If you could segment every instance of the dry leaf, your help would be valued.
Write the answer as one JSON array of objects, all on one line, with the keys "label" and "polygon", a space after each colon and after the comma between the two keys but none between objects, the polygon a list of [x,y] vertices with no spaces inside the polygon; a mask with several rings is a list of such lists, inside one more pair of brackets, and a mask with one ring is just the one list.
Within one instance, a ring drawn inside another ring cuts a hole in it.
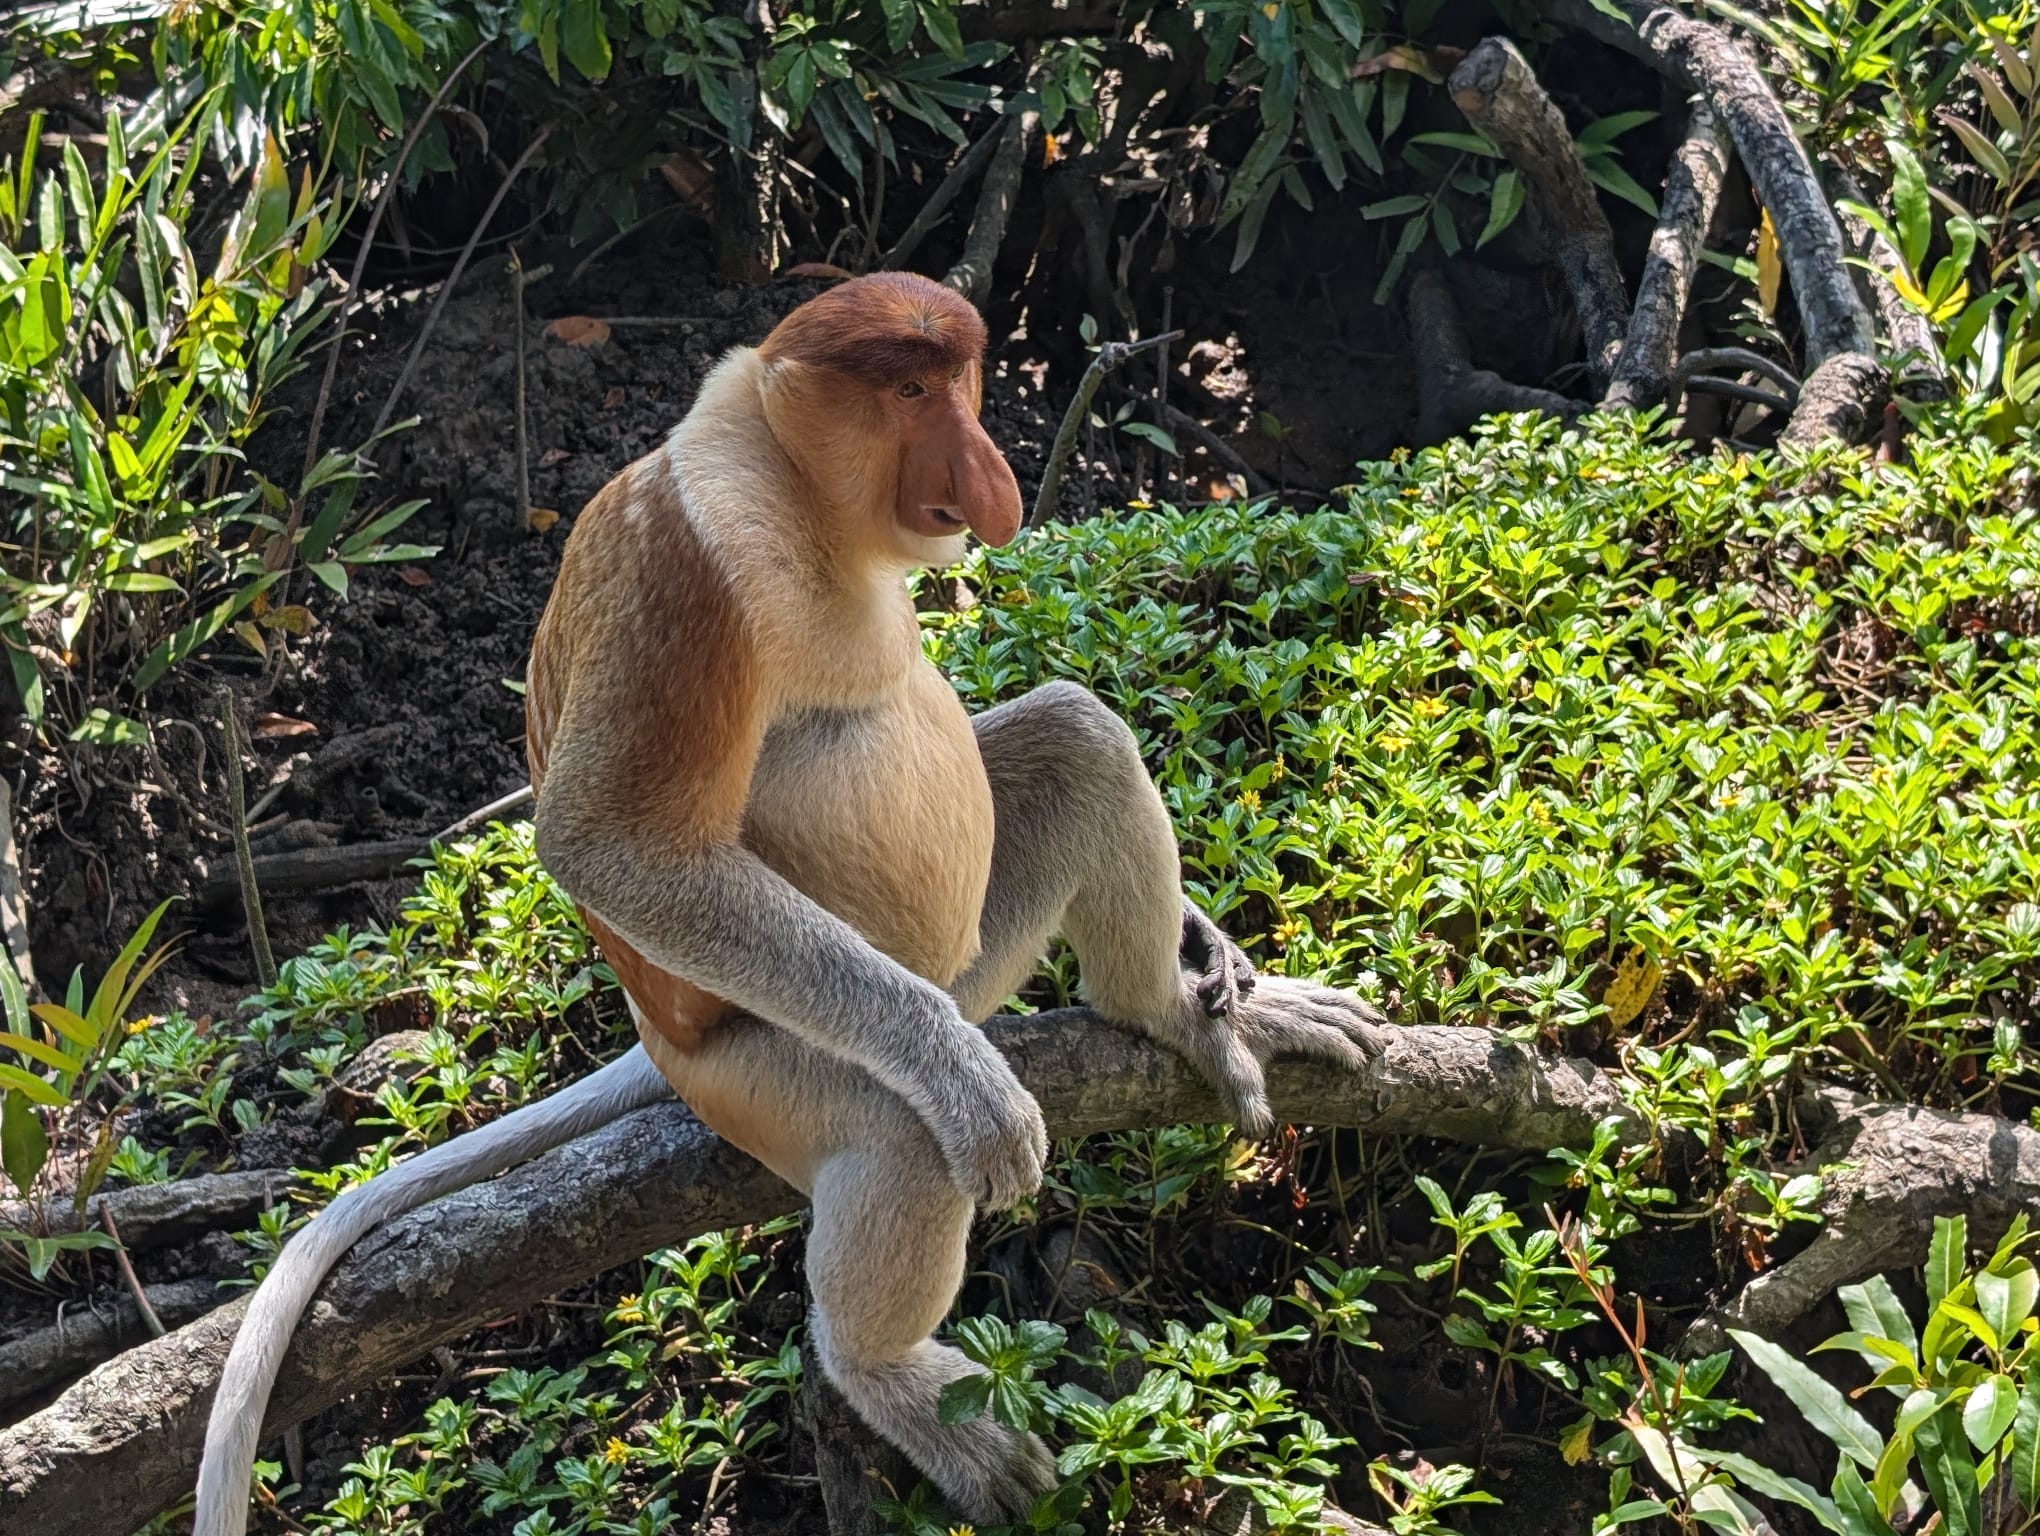
[{"label": "dry leaf", "polygon": [[570,451],[555,447],[544,452],[538,460],[538,468],[550,468],[573,456]]},{"label": "dry leaf", "polygon": [[254,623],[245,620],[236,622],[232,627],[233,633],[259,656],[267,658],[266,642]]},{"label": "dry leaf", "polygon": [[623,386],[617,385],[609,388],[605,393],[602,409],[606,411],[619,408],[625,404],[627,399],[627,391]]},{"label": "dry leaf", "polygon": [[1044,168],[1052,166],[1062,158],[1061,142],[1056,134],[1044,134],[1042,164]]},{"label": "dry leaf", "polygon": [[659,166],[661,174],[676,194],[685,202],[692,203],[706,198],[713,185],[713,171],[702,157],[690,151],[682,150],[667,157]]},{"label": "dry leaf", "polygon": [[293,635],[302,636],[310,632],[314,622],[312,612],[302,605],[287,605],[275,609],[263,615],[259,622],[266,629],[280,630]]},{"label": "dry leaf", "polygon": [[317,734],[317,727],[311,722],[278,713],[264,713],[257,716],[254,722],[253,733],[255,737],[266,739],[296,737]]},{"label": "dry leaf", "polygon": [[545,326],[545,333],[567,346],[580,348],[599,345],[609,341],[611,330],[607,323],[596,317],[577,315],[557,318]]},{"label": "dry leaf", "polygon": [[847,270],[831,264],[818,262],[803,262],[782,270],[781,276],[787,278],[801,278],[834,280],[851,278],[854,274]]},{"label": "dry leaf", "polygon": [[1608,1011],[1611,1026],[1619,1030],[1635,1019],[1654,996],[1662,979],[1662,968],[1640,945],[1633,948],[1617,966],[1616,973],[1604,993],[1603,1003]]},{"label": "dry leaf", "polygon": [[1776,309],[1783,273],[1777,234],[1769,213],[1767,208],[1762,212],[1756,254],[1758,296],[1761,310],[1766,319],[1772,317]]},{"label": "dry leaf", "polygon": [[259,620],[269,612],[271,606],[268,600],[266,592],[257,592],[251,602],[249,612],[252,619]]},{"label": "dry leaf", "polygon": [[556,509],[534,506],[528,512],[528,523],[533,531],[543,534],[556,525],[561,515]]},{"label": "dry leaf", "polygon": [[396,577],[405,584],[415,588],[430,586],[432,578],[427,571],[415,565],[407,565],[397,568]]},{"label": "dry leaf", "polygon": [[1394,69],[1412,73],[1432,84],[1443,84],[1452,68],[1464,57],[1464,51],[1451,48],[1438,48],[1427,51],[1410,44],[1396,44],[1377,56],[1356,61],[1349,69],[1351,78],[1367,78]]}]

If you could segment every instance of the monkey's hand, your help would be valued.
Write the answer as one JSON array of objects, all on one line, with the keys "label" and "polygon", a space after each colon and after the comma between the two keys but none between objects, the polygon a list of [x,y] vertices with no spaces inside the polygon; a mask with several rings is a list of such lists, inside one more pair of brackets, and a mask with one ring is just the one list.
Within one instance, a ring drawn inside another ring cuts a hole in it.
[{"label": "monkey's hand", "polygon": [[1299,1057],[1329,1062],[1353,1071],[1363,1070],[1383,1047],[1389,1024],[1379,1011],[1350,993],[1310,981],[1278,976],[1259,976],[1251,992],[1237,998],[1226,1015],[1193,1018],[1174,1041],[1222,1095],[1240,1132],[1255,1140],[1272,1132],[1275,1123],[1265,1083],[1265,1065],[1276,1058]]},{"label": "monkey's hand", "polygon": [[955,1037],[958,1055],[913,1101],[935,1138],[956,1186],[981,1209],[1005,1210],[1035,1192],[1040,1185],[1048,1148],[1045,1126],[1038,1104],[1019,1081],[1004,1058],[979,1029],[959,1019]]},{"label": "monkey's hand", "polygon": [[1179,956],[1192,977],[1192,989],[1207,1016],[1217,1018],[1229,1016],[1241,998],[1253,990],[1257,976],[1249,957],[1213,920],[1194,905],[1187,896],[1183,900],[1183,921]]}]

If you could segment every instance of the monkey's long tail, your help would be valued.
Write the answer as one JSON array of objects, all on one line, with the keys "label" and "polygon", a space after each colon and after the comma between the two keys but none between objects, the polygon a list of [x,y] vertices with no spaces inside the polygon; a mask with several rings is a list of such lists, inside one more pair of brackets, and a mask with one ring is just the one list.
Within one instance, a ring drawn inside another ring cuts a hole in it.
[{"label": "monkey's long tail", "polygon": [[328,1271],[368,1231],[427,1202],[490,1177],[672,1094],[670,1086],[639,1045],[597,1072],[539,1102],[433,1148],[341,1195],[290,1241],[257,1290],[229,1354],[211,1410],[198,1481],[193,1536],[245,1536],[250,1480],[266,1405],[298,1319]]}]

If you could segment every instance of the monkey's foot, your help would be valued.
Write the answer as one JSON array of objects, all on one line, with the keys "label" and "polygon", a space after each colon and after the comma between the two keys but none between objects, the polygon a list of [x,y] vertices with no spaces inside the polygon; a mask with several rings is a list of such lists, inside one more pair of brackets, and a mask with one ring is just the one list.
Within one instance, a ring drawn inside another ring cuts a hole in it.
[{"label": "monkey's foot", "polygon": [[1191,1020],[1184,1032],[1189,1038],[1177,1043],[1225,1098],[1239,1131],[1251,1138],[1263,1137],[1275,1128],[1265,1082],[1265,1065],[1276,1058],[1299,1057],[1324,1061],[1358,1072],[1381,1051],[1388,1022],[1379,1011],[1350,993],[1314,982],[1279,976],[1261,976],[1251,994],[1240,998],[1225,1017]]},{"label": "monkey's foot", "polygon": [[1193,977],[1192,989],[1208,1018],[1225,1018],[1255,986],[1257,976],[1252,963],[1241,948],[1218,925],[1184,897],[1180,957]]},{"label": "monkey's foot", "polygon": [[944,1448],[955,1453],[945,1466],[928,1469],[929,1475],[958,1513],[980,1524],[1023,1523],[1028,1519],[1040,1497],[1056,1487],[1054,1460],[1044,1443],[1033,1433],[1014,1431],[986,1416],[969,1426],[984,1433],[968,1437],[974,1444],[955,1442]]}]

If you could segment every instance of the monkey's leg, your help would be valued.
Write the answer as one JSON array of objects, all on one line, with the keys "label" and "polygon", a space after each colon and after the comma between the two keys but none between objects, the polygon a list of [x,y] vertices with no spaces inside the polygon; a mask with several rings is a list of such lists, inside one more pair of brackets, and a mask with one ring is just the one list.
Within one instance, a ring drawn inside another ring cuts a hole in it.
[{"label": "monkey's leg", "polygon": [[1086,995],[1100,1014],[1141,1029],[1191,1060],[1223,1095],[1239,1128],[1255,1137],[1273,1129],[1262,1067],[1275,1056],[1311,1056],[1358,1068],[1371,1052],[1382,1017],[1346,992],[1284,977],[1243,978],[1238,952],[1203,915],[1185,911],[1175,833],[1129,728],[1096,698],[1075,684],[1054,683],[976,717],[977,740],[994,796],[996,829],[991,879],[981,921],[979,958],[953,988],[965,1017],[983,1019],[1027,979],[1052,935],[1062,933],[1077,953]]},{"label": "monkey's leg", "polygon": [[940,1488],[960,1513],[980,1523],[1022,1518],[1054,1483],[1052,1458],[1036,1436],[1012,1431],[987,1415],[960,1425],[943,1425],[938,1417],[939,1394],[949,1382],[977,1371],[960,1352],[933,1339],[963,1280],[972,1207],[951,1178],[933,1137],[909,1105],[853,1065],[827,1056],[774,1026],[746,1018],[719,1029],[691,1054],[654,1053],[676,1088],[707,1124],[811,1195],[813,1214],[805,1265],[814,1304],[814,1344],[827,1375],[861,1418]]}]

